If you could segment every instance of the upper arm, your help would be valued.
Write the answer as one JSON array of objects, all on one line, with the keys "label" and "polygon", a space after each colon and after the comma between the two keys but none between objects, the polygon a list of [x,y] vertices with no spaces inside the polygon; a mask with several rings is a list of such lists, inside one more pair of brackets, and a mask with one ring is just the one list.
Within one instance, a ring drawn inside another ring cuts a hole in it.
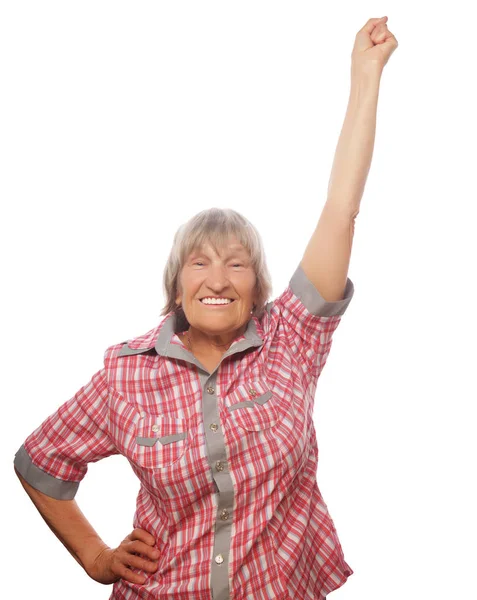
[{"label": "upper arm", "polygon": [[118,453],[109,436],[108,427],[109,388],[103,368],[93,375],[90,381],[85,385],[69,400],[63,404],[40,424],[27,438],[16,454],[14,462],[15,468],[30,485],[48,495],[60,499],[73,499],[80,481],[87,472],[87,463],[97,461],[107,456]]},{"label": "upper arm", "polygon": [[279,318],[288,338],[291,352],[300,359],[306,370],[317,369],[319,373],[325,364],[331,347],[332,337],[354,294],[354,286],[352,281],[347,277],[345,288],[341,299],[334,301],[326,300],[310,280],[300,264],[295,271],[286,290],[278,297],[274,303],[279,310]]},{"label": "upper arm", "polygon": [[313,284],[325,301],[332,302],[341,300],[344,294],[349,267],[354,231],[354,220],[357,215],[351,216],[334,208],[331,204],[327,203],[324,207],[318,223],[308,244],[300,264],[307,277]]}]

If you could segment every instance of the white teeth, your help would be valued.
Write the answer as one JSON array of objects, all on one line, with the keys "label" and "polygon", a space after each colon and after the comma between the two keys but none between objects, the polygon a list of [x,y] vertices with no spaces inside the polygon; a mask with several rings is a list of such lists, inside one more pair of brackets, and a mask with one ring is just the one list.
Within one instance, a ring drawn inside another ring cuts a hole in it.
[{"label": "white teeth", "polygon": [[232,302],[232,300],[228,299],[202,299],[201,302],[205,304],[228,304]]}]

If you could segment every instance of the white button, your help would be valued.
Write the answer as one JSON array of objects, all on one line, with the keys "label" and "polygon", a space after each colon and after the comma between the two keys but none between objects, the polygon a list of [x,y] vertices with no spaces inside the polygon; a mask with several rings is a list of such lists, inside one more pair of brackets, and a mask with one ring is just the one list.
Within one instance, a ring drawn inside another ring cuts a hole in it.
[{"label": "white button", "polygon": [[159,426],[156,424],[152,426],[152,430],[155,432],[159,431]]},{"label": "white button", "polygon": [[222,554],[218,554],[215,558],[215,562],[218,564],[222,564],[224,562],[224,558],[223,558]]}]

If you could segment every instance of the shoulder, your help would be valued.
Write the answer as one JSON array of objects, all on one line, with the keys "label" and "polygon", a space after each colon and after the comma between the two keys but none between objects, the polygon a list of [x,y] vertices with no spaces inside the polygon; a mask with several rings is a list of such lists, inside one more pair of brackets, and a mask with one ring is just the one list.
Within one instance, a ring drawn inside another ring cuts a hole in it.
[{"label": "shoulder", "polygon": [[162,327],[166,318],[164,317],[159,324],[145,333],[112,345],[105,350],[104,356],[105,360],[109,360],[119,358],[125,356],[135,355],[145,353],[149,351],[155,351],[155,347]]}]

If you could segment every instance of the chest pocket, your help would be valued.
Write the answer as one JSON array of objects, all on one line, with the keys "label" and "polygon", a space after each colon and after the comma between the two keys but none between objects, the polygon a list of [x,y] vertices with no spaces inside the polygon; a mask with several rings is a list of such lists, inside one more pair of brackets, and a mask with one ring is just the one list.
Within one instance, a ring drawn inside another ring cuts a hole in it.
[{"label": "chest pocket", "polygon": [[268,384],[262,380],[254,380],[244,385],[238,386],[229,396],[229,403],[227,408],[231,418],[241,429],[251,432],[262,432],[264,440],[268,441],[272,447],[279,449],[292,464],[296,462],[303,451],[304,442],[302,429],[296,417],[292,397],[285,394],[281,396],[271,390]]},{"label": "chest pocket", "polygon": [[166,467],[181,459],[187,449],[189,434],[187,420],[166,415],[154,415],[142,412],[141,417],[137,422],[135,433],[134,454],[134,461],[142,467],[149,469],[158,469]]},{"label": "chest pocket", "polygon": [[258,431],[272,427],[276,424],[279,418],[278,410],[273,400],[273,392],[265,385],[259,381],[253,381],[248,384],[237,387],[235,391],[229,396],[231,403],[228,408],[235,422],[241,427],[250,431]]}]

